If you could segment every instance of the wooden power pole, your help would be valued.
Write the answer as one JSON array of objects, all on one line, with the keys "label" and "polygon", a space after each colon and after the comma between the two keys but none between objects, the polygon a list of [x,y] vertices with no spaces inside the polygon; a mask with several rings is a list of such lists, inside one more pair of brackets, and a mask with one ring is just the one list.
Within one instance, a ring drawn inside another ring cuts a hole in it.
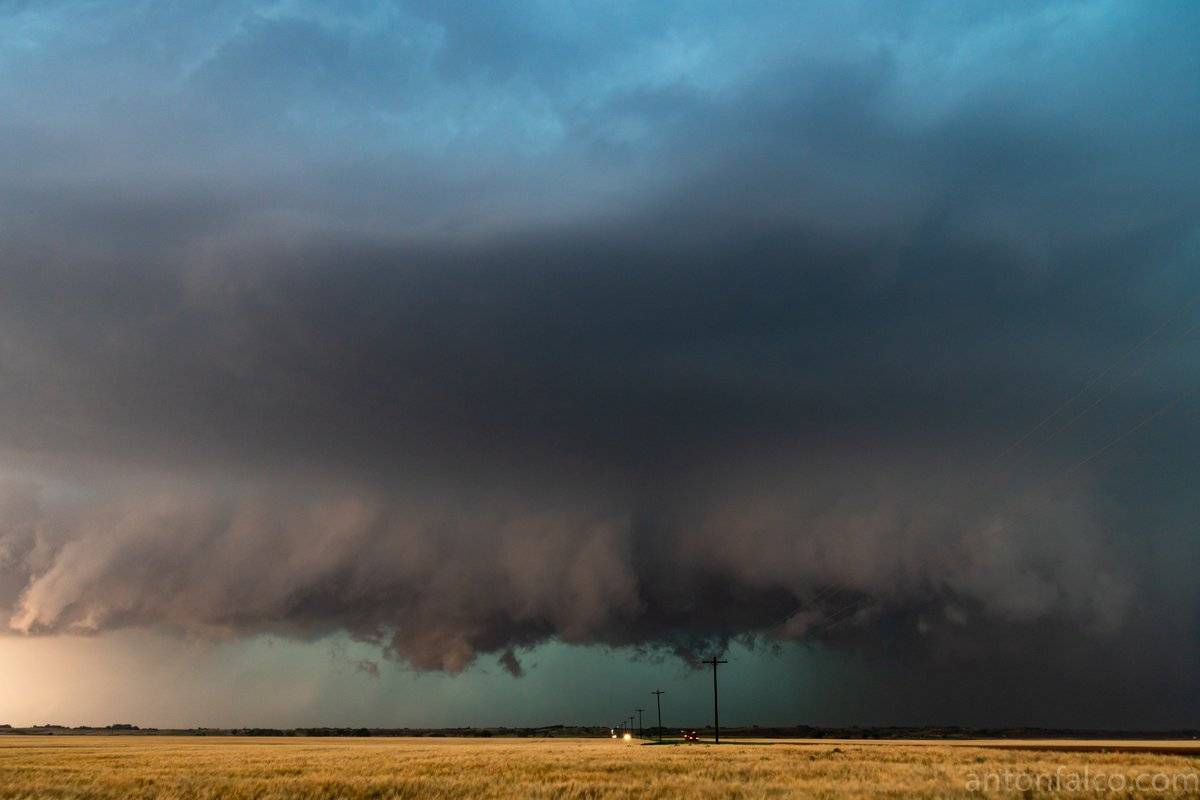
[{"label": "wooden power pole", "polygon": [[714,654],[711,658],[702,662],[711,666],[713,671],[714,709],[714,735],[715,743],[719,743],[719,713],[718,692],[717,671],[718,665],[728,663],[727,660],[719,659]]},{"label": "wooden power pole", "polygon": [[656,696],[657,717],[658,721],[657,732],[657,740],[661,744],[663,729],[661,715],[661,695],[665,692],[662,690],[655,690],[650,693]]}]

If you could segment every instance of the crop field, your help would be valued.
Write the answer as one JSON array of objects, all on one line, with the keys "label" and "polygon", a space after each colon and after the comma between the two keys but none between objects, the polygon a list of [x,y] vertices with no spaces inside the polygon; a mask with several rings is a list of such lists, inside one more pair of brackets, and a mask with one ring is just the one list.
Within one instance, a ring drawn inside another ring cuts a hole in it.
[{"label": "crop field", "polygon": [[795,741],[652,745],[603,739],[350,739],[100,736],[0,736],[0,798],[345,798],[421,798],[759,798],[792,797],[855,798],[900,797],[1200,797],[1200,757],[1186,754],[1192,744],[1131,746],[1124,743],[1093,743],[1046,742],[997,745],[992,743]]}]

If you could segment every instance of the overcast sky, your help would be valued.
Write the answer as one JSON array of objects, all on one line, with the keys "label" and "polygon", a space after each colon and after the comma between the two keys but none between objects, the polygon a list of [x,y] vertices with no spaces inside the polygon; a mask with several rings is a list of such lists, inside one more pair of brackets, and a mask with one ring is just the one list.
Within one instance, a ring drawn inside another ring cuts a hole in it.
[{"label": "overcast sky", "polygon": [[730,652],[731,721],[1185,726],[1200,715],[1200,460],[1200,9],[1190,3],[479,3],[0,1],[0,629],[0,679],[28,690],[0,693],[0,721],[244,725],[612,722],[662,682],[699,723],[707,719],[696,655]]}]

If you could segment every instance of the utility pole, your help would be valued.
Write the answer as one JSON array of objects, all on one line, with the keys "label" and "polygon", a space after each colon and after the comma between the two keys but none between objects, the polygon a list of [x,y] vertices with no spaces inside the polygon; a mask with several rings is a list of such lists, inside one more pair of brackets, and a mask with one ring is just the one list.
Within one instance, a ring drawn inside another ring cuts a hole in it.
[{"label": "utility pole", "polygon": [[644,710],[643,708],[636,709],[638,716],[638,738],[640,739],[644,738],[643,727],[643,719],[642,715]]},{"label": "utility pole", "polygon": [[660,744],[661,743],[663,730],[661,716],[661,695],[665,692],[662,690],[655,690],[650,693],[656,696],[657,718],[658,716],[657,739]]},{"label": "utility pole", "polygon": [[717,671],[718,665],[728,663],[727,660],[719,659],[714,655],[707,660],[701,662],[712,666],[713,674],[714,706],[714,735],[715,743],[719,743],[719,711],[718,694]]}]

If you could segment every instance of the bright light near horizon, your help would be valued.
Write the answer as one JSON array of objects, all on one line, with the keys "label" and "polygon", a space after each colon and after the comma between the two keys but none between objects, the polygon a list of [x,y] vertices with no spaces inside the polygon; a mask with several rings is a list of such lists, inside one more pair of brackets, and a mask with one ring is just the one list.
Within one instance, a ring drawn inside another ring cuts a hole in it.
[{"label": "bright light near horizon", "polygon": [[623,739],[626,741],[630,741],[632,738],[631,734],[627,732],[627,733],[624,734]]}]

